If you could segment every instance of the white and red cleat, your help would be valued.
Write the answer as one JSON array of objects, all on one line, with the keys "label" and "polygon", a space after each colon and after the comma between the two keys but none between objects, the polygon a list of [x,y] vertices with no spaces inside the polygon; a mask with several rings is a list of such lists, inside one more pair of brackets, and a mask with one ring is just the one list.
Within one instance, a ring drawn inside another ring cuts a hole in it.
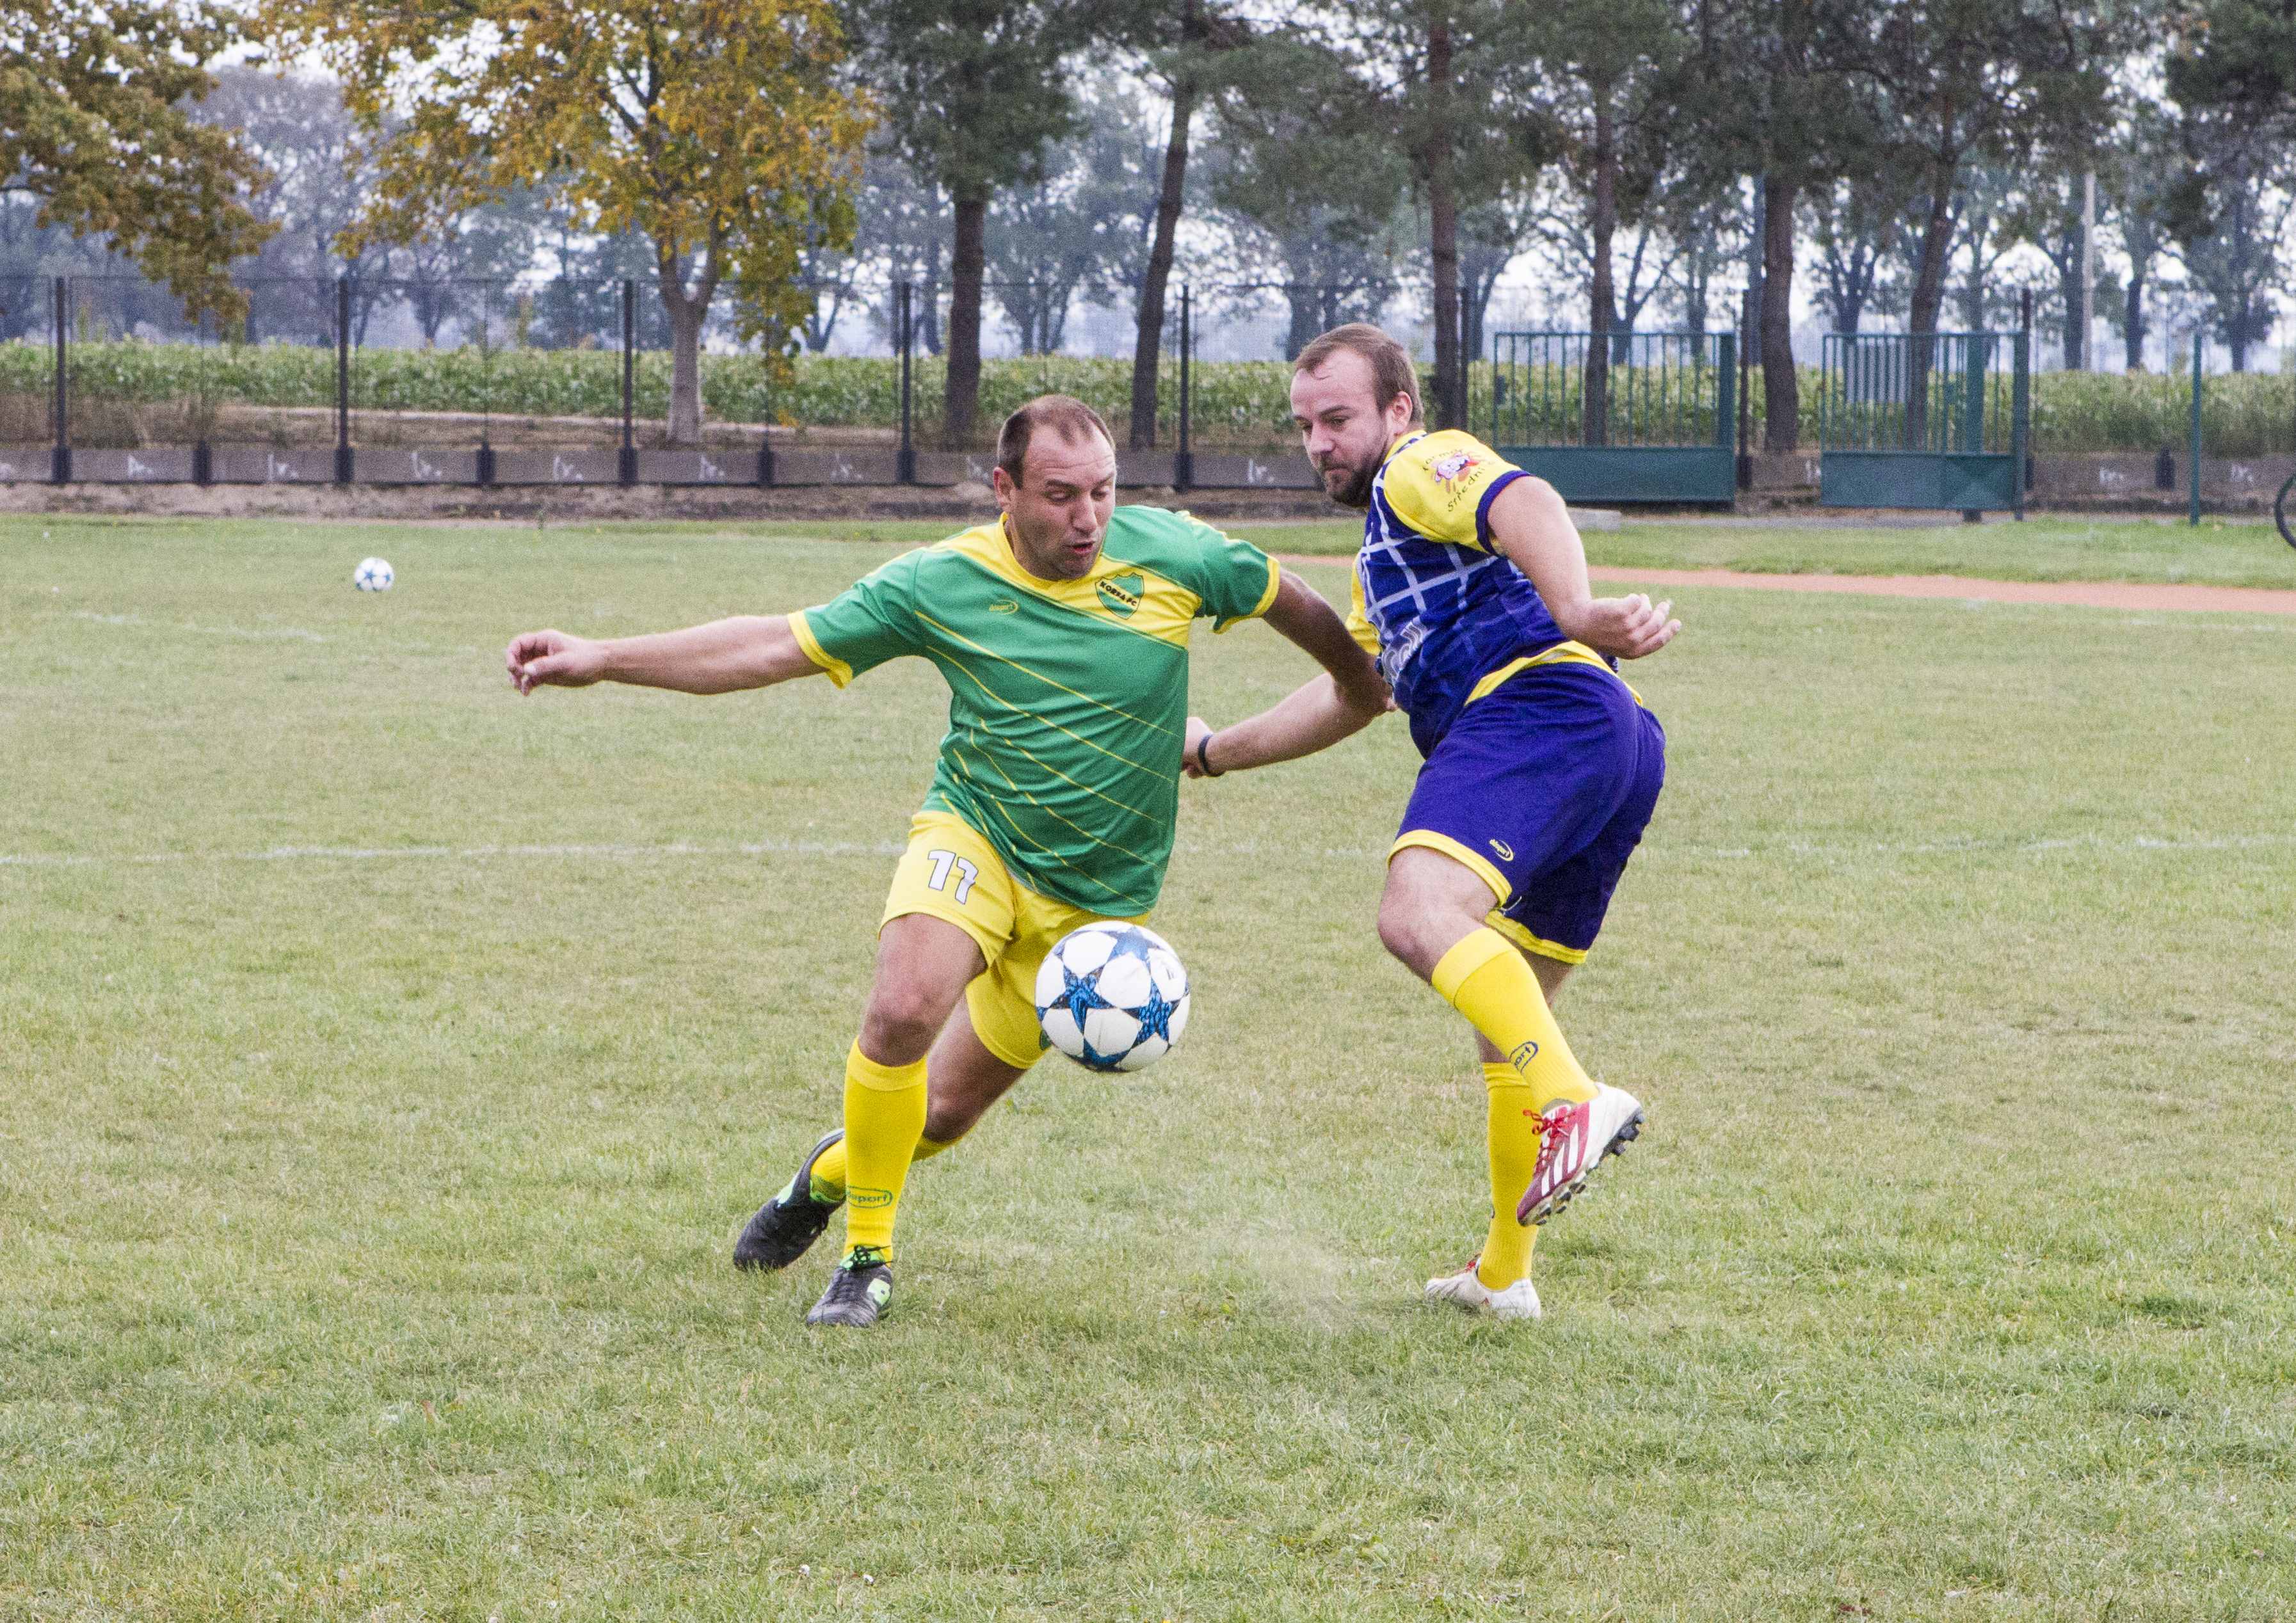
[{"label": "white and red cleat", "polygon": [[1644,1121],[1644,1109],[1634,1096],[1619,1088],[1598,1083],[1595,1097],[1587,1102],[1555,1101],[1543,1113],[1541,1152],[1534,1174],[1516,1209],[1519,1224],[1543,1224],[1562,1210],[1607,1156],[1620,1153],[1626,1143],[1637,1137]]},{"label": "white and red cleat", "polygon": [[1541,1316],[1541,1303],[1534,1286],[1527,1276],[1505,1287],[1496,1290],[1484,1284],[1476,1275],[1480,1258],[1472,1258],[1459,1274],[1430,1279],[1423,1289],[1429,1300],[1444,1302],[1472,1313],[1485,1314],[1501,1320],[1536,1320]]}]

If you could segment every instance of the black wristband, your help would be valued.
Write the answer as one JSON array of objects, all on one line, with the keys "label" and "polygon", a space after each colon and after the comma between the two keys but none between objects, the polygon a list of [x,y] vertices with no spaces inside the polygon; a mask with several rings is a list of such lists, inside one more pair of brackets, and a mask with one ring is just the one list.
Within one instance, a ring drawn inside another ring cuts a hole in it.
[{"label": "black wristband", "polygon": [[1215,733],[1208,732],[1200,740],[1195,754],[1197,765],[1201,775],[1206,777],[1217,777],[1224,774],[1210,767],[1208,758],[1208,746]]}]

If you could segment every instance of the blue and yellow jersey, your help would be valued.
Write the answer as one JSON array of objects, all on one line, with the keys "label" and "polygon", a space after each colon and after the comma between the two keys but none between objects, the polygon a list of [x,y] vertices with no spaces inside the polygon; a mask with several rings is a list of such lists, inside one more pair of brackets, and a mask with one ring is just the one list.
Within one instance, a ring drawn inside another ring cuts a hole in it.
[{"label": "blue and yellow jersey", "polygon": [[1125,505],[1114,509],[1100,558],[1083,578],[1046,581],[1021,566],[1000,522],[986,524],[893,559],[832,601],[789,617],[800,646],[839,685],[892,657],[922,655],[939,668],[951,691],[949,725],[924,807],[955,815],[988,840],[1019,881],[1042,894],[1103,916],[1134,917],[1154,906],[1173,845],[1187,708],[1189,633],[1195,619],[1212,619],[1216,629],[1264,613],[1277,593],[1278,569],[1265,553],[1182,513]]},{"label": "blue and yellow jersey", "polygon": [[1478,685],[1518,660],[1560,648],[1599,664],[1598,656],[1567,640],[1532,584],[1511,561],[1490,548],[1489,511],[1499,492],[1524,473],[1463,430],[1419,430],[1397,439],[1374,480],[1363,545],[1357,558],[1349,627],[1364,648],[1374,654],[1423,754],[1430,753]]}]

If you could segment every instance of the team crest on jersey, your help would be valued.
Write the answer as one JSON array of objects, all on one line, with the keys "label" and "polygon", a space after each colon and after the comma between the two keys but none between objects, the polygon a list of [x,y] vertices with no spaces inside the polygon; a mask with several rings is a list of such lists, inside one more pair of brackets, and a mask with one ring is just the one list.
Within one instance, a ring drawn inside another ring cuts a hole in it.
[{"label": "team crest on jersey", "polygon": [[1119,616],[1129,617],[1140,606],[1145,585],[1144,576],[1136,571],[1103,578],[1096,583],[1096,590],[1104,605]]},{"label": "team crest on jersey", "polygon": [[1447,484],[1460,478],[1478,465],[1480,459],[1466,451],[1456,451],[1445,455],[1430,463],[1430,473],[1437,482]]}]

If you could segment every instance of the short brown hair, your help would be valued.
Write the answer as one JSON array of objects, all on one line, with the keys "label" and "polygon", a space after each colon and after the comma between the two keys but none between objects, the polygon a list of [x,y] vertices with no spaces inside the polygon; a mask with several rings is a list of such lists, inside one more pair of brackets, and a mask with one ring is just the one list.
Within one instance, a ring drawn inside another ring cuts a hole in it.
[{"label": "short brown hair", "polygon": [[1014,482],[1020,481],[1028,447],[1037,430],[1045,428],[1071,444],[1096,432],[1114,450],[1113,434],[1099,414],[1080,399],[1065,395],[1050,393],[1026,402],[1005,419],[998,436],[996,463]]},{"label": "short brown hair", "polygon": [[1294,374],[1317,371],[1341,350],[1351,351],[1368,362],[1374,375],[1375,405],[1383,411],[1398,394],[1408,398],[1411,406],[1410,422],[1414,427],[1423,422],[1423,401],[1414,365],[1405,347],[1376,325],[1352,322],[1323,333],[1302,348],[1294,363]]}]

